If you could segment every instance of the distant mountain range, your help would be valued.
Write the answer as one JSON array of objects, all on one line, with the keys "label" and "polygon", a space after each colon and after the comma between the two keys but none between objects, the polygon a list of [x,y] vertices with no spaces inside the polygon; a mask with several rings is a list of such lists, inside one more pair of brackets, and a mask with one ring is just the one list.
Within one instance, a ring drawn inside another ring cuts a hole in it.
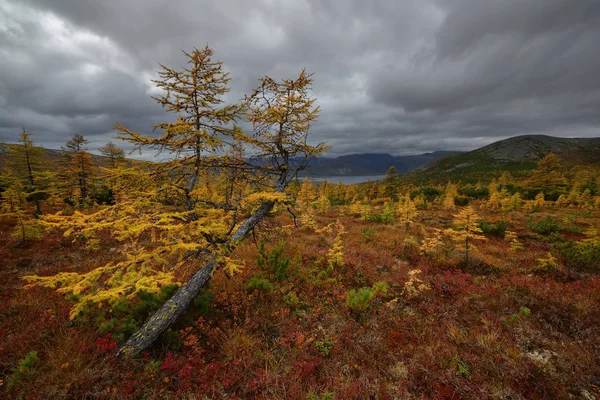
[{"label": "distant mountain range", "polygon": [[511,172],[514,176],[519,176],[536,167],[538,160],[551,153],[557,154],[562,160],[565,166],[582,165],[600,165],[600,138],[564,138],[541,135],[526,135],[508,138],[469,152],[451,155],[438,160],[426,168],[413,171],[405,175],[404,179],[416,184],[422,184],[427,182],[444,183],[449,180],[467,182],[485,181],[506,171]]},{"label": "distant mountain range", "polygon": [[[391,166],[395,166],[404,181],[417,184],[430,183],[444,183],[449,180],[468,182],[485,181],[507,170],[517,177],[536,167],[536,161],[553,152],[560,156],[566,166],[579,165],[600,165],[600,138],[564,138],[541,135],[526,135],[513,137],[499,141],[469,152],[437,151],[418,155],[402,156],[393,156],[389,154],[352,154],[333,158],[323,157],[311,161],[307,169],[300,176],[321,177],[369,176],[384,175]],[[53,162],[58,160],[63,152],[59,150],[45,149],[45,161]],[[5,158],[5,150],[0,142],[0,166]],[[106,159],[102,156],[93,155],[94,161],[101,164]]]},{"label": "distant mountain range", "polygon": [[301,176],[322,177],[351,176],[363,176],[384,175],[391,166],[395,166],[399,173],[404,173],[427,165],[444,157],[458,153],[451,151],[438,151],[419,155],[401,156],[393,156],[389,154],[354,154],[331,158],[324,157],[311,161],[307,169],[302,172]]},{"label": "distant mountain range", "polygon": [[[359,176],[369,176],[384,175],[393,164],[399,173],[404,173],[429,164],[443,157],[458,153],[450,151],[437,151],[420,155],[400,156],[393,156],[389,154],[354,154],[331,158],[324,157],[311,160],[309,166],[306,170],[302,171],[301,176],[320,177]],[[58,161],[63,154],[63,150],[48,149],[44,149],[45,153],[44,159],[48,162]],[[93,155],[94,162],[102,164],[106,157],[98,155]],[[5,150],[0,142],[0,165],[5,155]]]}]

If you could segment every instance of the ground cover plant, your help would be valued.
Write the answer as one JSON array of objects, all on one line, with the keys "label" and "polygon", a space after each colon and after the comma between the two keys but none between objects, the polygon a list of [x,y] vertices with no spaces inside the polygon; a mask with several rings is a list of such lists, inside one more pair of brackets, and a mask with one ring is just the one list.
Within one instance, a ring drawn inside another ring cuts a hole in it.
[{"label": "ground cover plant", "polygon": [[[245,261],[245,269],[230,277],[216,274],[182,318],[139,358],[119,360],[114,352],[177,287],[165,285],[159,294],[141,293],[133,299],[109,306],[89,305],[82,309],[82,315],[72,320],[68,317],[77,300],[48,287],[24,288],[23,276],[34,274],[47,277],[68,270],[91,271],[115,257],[117,243],[104,243],[92,249],[84,241],[67,239],[61,231],[50,231],[42,239],[26,241],[2,234],[2,343],[0,350],[2,389],[8,397],[47,398],[98,397],[102,398],[179,397],[192,392],[210,398],[515,398],[567,398],[585,393],[592,397],[599,372],[598,356],[600,281],[598,274],[598,234],[571,229],[566,239],[550,243],[531,221],[553,219],[582,229],[599,224],[600,212],[594,208],[552,207],[530,215],[525,202],[518,210],[502,212],[473,201],[481,220],[506,220],[513,235],[511,240],[489,233],[471,249],[469,265],[464,264],[464,250],[442,230],[451,229],[458,211],[433,204],[419,211],[407,229],[399,211],[393,223],[370,221],[350,212],[351,205],[331,207],[325,214],[312,210],[316,229],[306,225],[293,226],[293,217],[282,209],[264,221],[272,228],[241,244],[235,255]],[[327,260],[338,236],[343,259],[331,265]],[[3,218],[2,231],[7,233],[18,227],[16,218]],[[539,261],[553,256],[554,268]],[[341,220],[345,229],[340,237],[335,230]],[[380,213],[385,207],[372,205]]]}]

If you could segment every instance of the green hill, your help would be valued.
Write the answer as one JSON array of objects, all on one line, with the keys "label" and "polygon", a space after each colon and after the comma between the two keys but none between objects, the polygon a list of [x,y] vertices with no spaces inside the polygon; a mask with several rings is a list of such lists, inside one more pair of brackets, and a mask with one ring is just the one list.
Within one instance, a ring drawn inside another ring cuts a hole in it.
[{"label": "green hill", "polygon": [[473,183],[479,181],[487,181],[499,175],[504,171],[508,171],[515,176],[520,176],[535,168],[538,160],[551,153],[559,155],[566,166],[595,164],[600,165],[600,138],[564,138],[539,135],[527,135],[514,137],[499,141],[467,153],[461,153],[448,156],[441,159],[427,167],[412,172],[403,176],[404,181],[415,184],[436,183],[445,183],[450,180],[456,182]]}]

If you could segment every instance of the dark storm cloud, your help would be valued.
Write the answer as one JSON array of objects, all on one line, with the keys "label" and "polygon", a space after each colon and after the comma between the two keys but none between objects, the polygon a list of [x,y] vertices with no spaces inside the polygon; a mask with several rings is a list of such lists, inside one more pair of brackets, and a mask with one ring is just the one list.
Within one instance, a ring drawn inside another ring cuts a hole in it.
[{"label": "dark storm cloud", "polygon": [[226,0],[211,2],[148,0],[117,1],[65,0],[8,0],[0,5],[0,140],[11,140],[24,124],[40,143],[57,148],[77,131],[90,138],[94,149],[113,137],[112,126],[116,121],[146,133],[167,115],[149,98],[158,62],[178,68],[183,60],[180,50],[210,45],[232,76],[229,100],[237,101],[255,85],[258,78],[266,74],[278,78],[295,76],[303,66],[315,74],[314,90],[323,111],[313,130],[313,141],[326,141],[332,146],[331,155],[354,152],[414,153],[442,149],[468,150],[508,136],[531,133],[564,136],[599,136],[600,82],[596,75],[600,67],[600,3],[595,0],[419,0],[366,2],[357,0],[256,1]]}]

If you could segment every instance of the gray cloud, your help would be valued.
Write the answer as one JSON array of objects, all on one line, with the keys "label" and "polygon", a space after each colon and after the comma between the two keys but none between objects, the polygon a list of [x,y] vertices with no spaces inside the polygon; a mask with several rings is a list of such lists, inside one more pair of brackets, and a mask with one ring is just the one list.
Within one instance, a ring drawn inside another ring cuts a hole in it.
[{"label": "gray cloud", "polygon": [[275,78],[294,77],[303,66],[315,74],[314,92],[322,108],[321,118],[313,130],[313,141],[326,141],[332,146],[331,155],[358,152],[385,152],[403,154],[445,149],[468,150],[508,136],[531,133],[564,136],[598,136],[600,131],[600,79],[596,76],[600,66],[600,3],[595,0],[503,0],[395,0],[372,2],[353,0],[256,1],[226,0],[207,2],[148,0],[115,1],[69,0],[6,0],[0,4],[0,140],[13,141],[22,125],[32,132],[38,143],[57,148],[76,132],[89,137],[93,150],[113,137],[112,125],[118,121],[138,131],[149,132],[154,124],[169,117],[149,98],[158,62],[178,68],[184,60],[180,50],[209,44],[231,74],[231,91],[226,99],[237,102],[265,73]]}]

